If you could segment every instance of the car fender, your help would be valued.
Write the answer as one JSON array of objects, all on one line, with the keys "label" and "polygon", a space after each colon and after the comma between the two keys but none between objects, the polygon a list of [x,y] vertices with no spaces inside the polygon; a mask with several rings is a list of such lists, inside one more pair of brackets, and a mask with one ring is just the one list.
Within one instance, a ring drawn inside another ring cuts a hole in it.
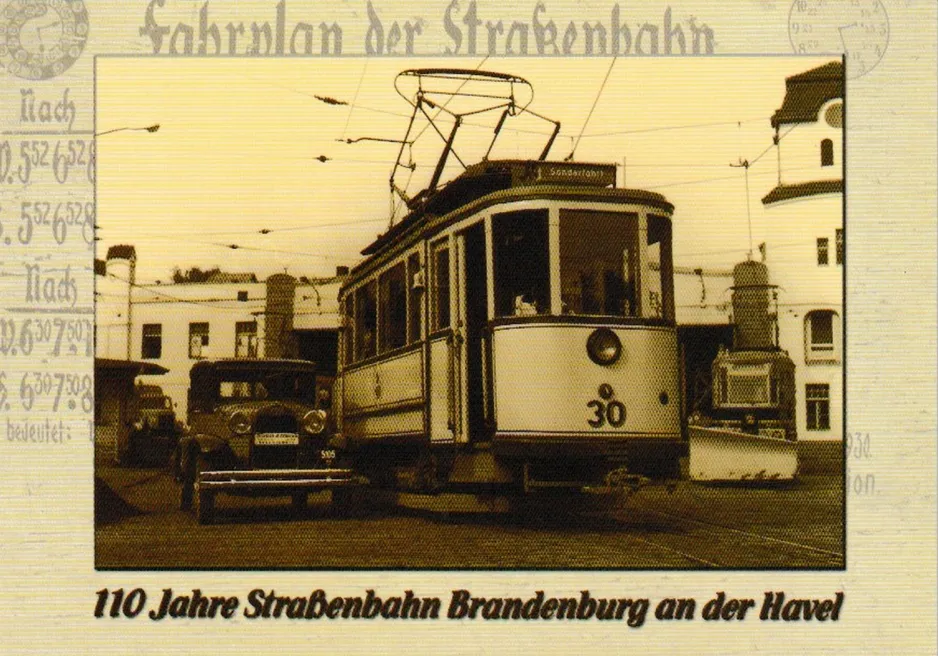
[{"label": "car fender", "polygon": [[236,459],[227,441],[215,435],[198,433],[184,436],[179,440],[178,449],[180,456],[180,468],[181,472],[193,471],[197,460],[200,455],[204,457],[216,467],[228,462],[234,462]]}]

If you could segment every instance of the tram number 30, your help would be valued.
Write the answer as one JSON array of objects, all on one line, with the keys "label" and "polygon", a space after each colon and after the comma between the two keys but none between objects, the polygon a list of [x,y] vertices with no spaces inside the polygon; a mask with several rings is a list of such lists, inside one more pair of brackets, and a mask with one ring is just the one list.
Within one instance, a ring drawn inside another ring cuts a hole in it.
[{"label": "tram number 30", "polygon": [[594,414],[588,419],[588,424],[594,429],[602,427],[607,423],[611,426],[616,428],[620,427],[625,423],[626,417],[626,409],[623,403],[619,401],[615,401],[606,402],[598,400],[593,400],[586,404]]}]

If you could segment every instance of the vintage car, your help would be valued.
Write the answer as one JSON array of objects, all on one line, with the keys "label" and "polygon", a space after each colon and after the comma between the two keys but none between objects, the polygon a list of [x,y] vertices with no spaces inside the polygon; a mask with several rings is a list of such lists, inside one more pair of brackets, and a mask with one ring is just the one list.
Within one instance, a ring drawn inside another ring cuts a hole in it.
[{"label": "vintage car", "polygon": [[120,464],[133,465],[158,463],[165,465],[167,455],[174,451],[180,432],[180,427],[177,421],[172,399],[165,394],[160,386],[154,385],[137,384],[134,388],[133,398],[131,404],[133,420],[125,440],[118,440],[117,459]]},{"label": "vintage car", "polygon": [[333,434],[330,414],[332,378],[317,375],[314,363],[301,360],[264,359],[199,360],[191,369],[188,402],[188,431],[179,441],[175,461],[176,473],[182,484],[181,507],[186,510],[195,509],[199,523],[210,523],[213,518],[215,497],[218,493],[291,496],[295,508],[305,507],[309,491],[332,488],[334,504],[344,505],[349,498],[348,489],[365,482],[350,470],[336,467],[337,453],[330,440]]}]

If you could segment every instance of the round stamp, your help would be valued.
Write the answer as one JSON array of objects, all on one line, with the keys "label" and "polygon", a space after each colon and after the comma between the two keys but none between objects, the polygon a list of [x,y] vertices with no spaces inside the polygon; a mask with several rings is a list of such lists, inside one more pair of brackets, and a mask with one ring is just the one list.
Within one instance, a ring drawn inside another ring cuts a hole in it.
[{"label": "round stamp", "polygon": [[847,78],[857,78],[871,71],[882,59],[889,44],[890,30],[888,15],[881,0],[794,0],[789,13],[788,28],[792,47],[797,54],[822,54],[845,53]]},{"label": "round stamp", "polygon": [[9,0],[0,12],[0,67],[21,78],[38,80],[53,78],[71,67],[83,52],[89,32],[88,14],[84,2],[77,0]]}]

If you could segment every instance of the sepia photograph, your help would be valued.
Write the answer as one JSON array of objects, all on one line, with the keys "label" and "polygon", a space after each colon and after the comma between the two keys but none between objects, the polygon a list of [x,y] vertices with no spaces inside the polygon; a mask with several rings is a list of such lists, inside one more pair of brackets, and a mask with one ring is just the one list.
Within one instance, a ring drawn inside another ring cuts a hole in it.
[{"label": "sepia photograph", "polygon": [[846,490],[874,493],[872,476],[848,475],[843,454],[869,448],[869,435],[845,432],[846,78],[840,55],[703,57],[440,57],[229,58],[100,56],[95,59],[96,199],[94,405],[94,565],[99,570],[843,570],[846,566]]}]

